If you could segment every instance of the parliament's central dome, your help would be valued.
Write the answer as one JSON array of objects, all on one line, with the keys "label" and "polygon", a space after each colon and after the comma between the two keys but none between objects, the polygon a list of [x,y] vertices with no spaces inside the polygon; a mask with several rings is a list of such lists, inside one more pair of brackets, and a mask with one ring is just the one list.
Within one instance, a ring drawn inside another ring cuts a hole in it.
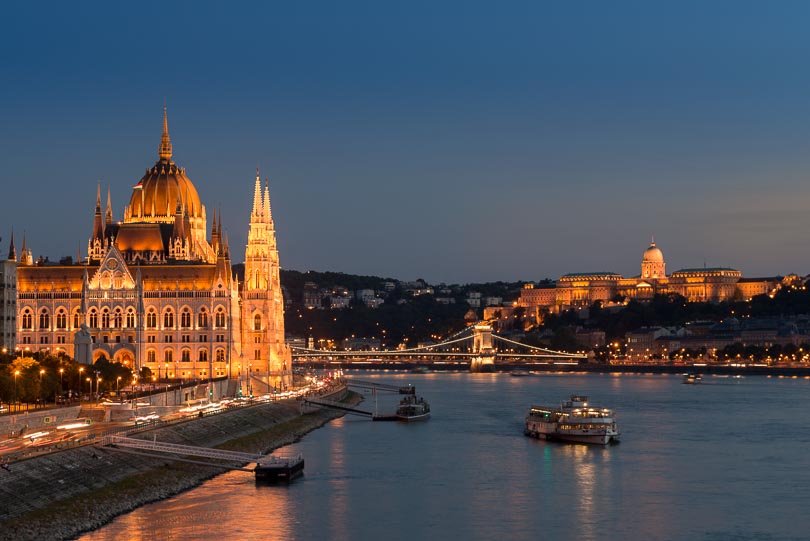
[{"label": "parliament's central dome", "polygon": [[130,202],[125,212],[125,222],[172,223],[179,203],[191,219],[205,217],[205,213],[196,189],[190,179],[186,176],[185,169],[177,166],[172,160],[172,147],[168,129],[167,113],[164,107],[163,132],[159,149],[159,159],[152,168],[148,169],[140,181],[134,187]]}]

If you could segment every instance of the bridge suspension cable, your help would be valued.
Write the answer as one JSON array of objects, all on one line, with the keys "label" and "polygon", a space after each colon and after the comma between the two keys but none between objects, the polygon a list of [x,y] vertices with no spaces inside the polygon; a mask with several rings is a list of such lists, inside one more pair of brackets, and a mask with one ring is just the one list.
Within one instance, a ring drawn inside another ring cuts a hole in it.
[{"label": "bridge suspension cable", "polygon": [[573,353],[557,351],[521,343],[513,340],[502,337],[493,333],[491,336],[495,339],[532,350],[537,351],[556,356],[571,358],[586,358],[586,355]]}]

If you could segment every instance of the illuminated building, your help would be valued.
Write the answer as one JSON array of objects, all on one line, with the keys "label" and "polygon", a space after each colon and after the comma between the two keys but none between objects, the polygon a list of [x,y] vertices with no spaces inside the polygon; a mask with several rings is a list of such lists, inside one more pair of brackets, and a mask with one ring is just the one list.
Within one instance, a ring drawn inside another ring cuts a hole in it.
[{"label": "illuminated building", "polygon": [[642,256],[640,275],[633,277],[625,277],[613,272],[572,273],[561,276],[553,287],[536,288],[531,284],[524,287],[515,305],[523,308],[539,322],[544,312],[553,312],[574,307],[586,307],[598,301],[603,303],[618,302],[628,299],[648,300],[657,294],[675,293],[682,296],[691,302],[716,302],[734,299],[749,300],[756,295],[773,293],[780,285],[780,278],[743,278],[740,271],[729,268],[689,268],[676,271],[669,275],[666,274],[666,263],[661,250],[653,240]]},{"label": "illuminated building", "polygon": [[16,344],[16,299],[17,277],[16,269],[17,265],[16,260],[16,253],[12,232],[8,256],[8,260],[0,260],[0,348],[7,352],[14,351]]},{"label": "illuminated building", "polygon": [[115,221],[109,191],[103,214],[99,187],[86,261],[75,264],[34,264],[27,246],[17,268],[17,340],[19,346],[35,350],[49,350],[75,356],[74,344],[87,337],[92,344],[90,358],[77,360],[90,363],[103,356],[136,369],[147,367],[160,378],[251,377],[251,388],[270,388],[288,384],[291,372],[290,351],[284,342],[283,304],[279,280],[279,263],[268,186],[262,191],[260,179],[256,175],[245,262],[245,281],[241,285],[232,272],[229,246],[222,228],[222,217],[214,214],[209,238],[207,226],[207,211],[185,169],[175,164],[165,108],[158,160],[135,185],[121,221]]}]

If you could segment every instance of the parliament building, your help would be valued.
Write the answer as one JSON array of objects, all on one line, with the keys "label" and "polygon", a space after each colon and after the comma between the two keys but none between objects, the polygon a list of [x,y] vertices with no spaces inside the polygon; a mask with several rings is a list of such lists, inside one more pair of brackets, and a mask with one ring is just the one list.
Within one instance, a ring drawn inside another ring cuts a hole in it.
[{"label": "parliament building", "polygon": [[241,281],[232,271],[230,247],[215,211],[209,231],[208,212],[185,169],[174,162],[167,115],[164,108],[163,129],[156,162],[133,187],[130,199],[119,220],[113,213],[109,190],[103,213],[100,188],[97,192],[91,232],[87,241],[87,257],[82,261],[56,265],[33,259],[31,248],[24,243],[18,259],[12,240],[8,259],[16,262],[16,350],[62,352],[86,364],[105,357],[137,369],[147,366],[156,377],[175,379],[220,377],[249,378],[254,388],[269,389],[290,385],[292,355],[284,340],[283,300],[280,286],[278,254],[268,186],[262,187],[257,171],[248,231],[244,277]]}]

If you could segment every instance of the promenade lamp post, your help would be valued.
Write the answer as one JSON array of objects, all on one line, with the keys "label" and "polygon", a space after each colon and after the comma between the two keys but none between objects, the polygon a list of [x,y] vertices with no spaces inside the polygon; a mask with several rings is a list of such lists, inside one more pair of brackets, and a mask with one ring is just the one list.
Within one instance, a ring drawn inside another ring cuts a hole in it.
[{"label": "promenade lamp post", "polygon": [[89,386],[89,394],[93,395],[92,394],[92,379],[91,377],[87,377],[86,380],[88,382]]},{"label": "promenade lamp post", "polygon": [[60,395],[63,391],[64,381],[64,368],[59,368],[60,378]]},{"label": "promenade lamp post", "polygon": [[17,400],[17,381],[19,374],[20,376],[20,371],[15,369],[14,374],[14,402],[16,406]]},{"label": "promenade lamp post", "polygon": [[118,376],[116,379],[116,397],[120,396],[119,395],[119,383],[122,378],[120,377],[122,376]]},{"label": "promenade lamp post", "polygon": [[42,382],[45,371],[46,370],[42,369],[39,372],[39,384],[38,395],[38,399],[42,398]]},{"label": "promenade lamp post", "polygon": [[84,371],[85,367],[79,367],[78,372],[78,378],[79,376],[78,383],[79,383],[78,388],[78,392],[80,396],[81,394],[81,390],[82,386],[81,383],[82,379],[82,375]]},{"label": "promenade lamp post", "polygon": [[102,377],[96,373],[96,394],[97,396],[100,392],[100,382],[102,381]]}]

